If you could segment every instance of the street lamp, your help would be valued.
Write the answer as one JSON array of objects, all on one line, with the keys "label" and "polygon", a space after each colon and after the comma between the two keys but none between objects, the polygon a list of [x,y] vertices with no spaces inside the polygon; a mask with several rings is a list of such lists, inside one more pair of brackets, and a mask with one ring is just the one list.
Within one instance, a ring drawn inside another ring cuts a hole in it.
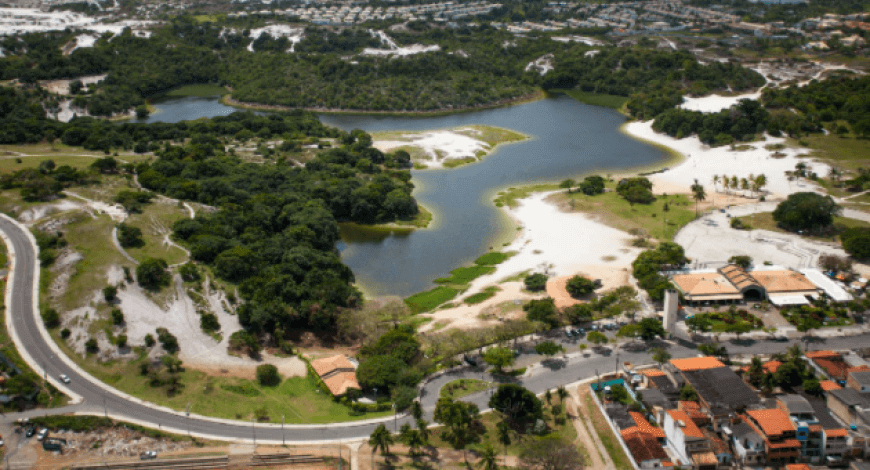
[{"label": "street lamp", "polygon": [[251,418],[252,426],[253,440],[254,450],[254,454],[256,454],[256,449],[257,451],[256,444],[256,433],[255,422],[255,418]]},{"label": "street lamp", "polygon": [[392,406],[394,413],[394,432],[397,432],[397,410],[395,402],[394,404],[393,402]]},{"label": "street lamp", "polygon": [[285,438],[284,427],[285,415],[282,414],[282,423],[281,427],[282,431],[282,445],[285,445]]}]

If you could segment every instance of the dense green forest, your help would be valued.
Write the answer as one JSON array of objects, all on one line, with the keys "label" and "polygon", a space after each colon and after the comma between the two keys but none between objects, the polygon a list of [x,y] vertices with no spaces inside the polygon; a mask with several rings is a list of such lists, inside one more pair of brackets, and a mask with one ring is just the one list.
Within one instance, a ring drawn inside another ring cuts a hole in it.
[{"label": "dense green forest", "polygon": [[715,113],[704,113],[674,108],[657,115],[652,127],[657,131],[679,138],[697,134],[702,142],[712,145],[723,145],[738,141],[749,141],[754,139],[758,133],[766,131],[775,136],[786,134],[793,137],[799,137],[808,133],[820,132],[827,126],[833,131],[841,134],[851,132],[864,136],[870,135],[870,116],[865,112],[870,106],[870,77],[837,76],[820,82],[816,80],[804,87],[766,88],[763,92],[761,101],[743,100],[734,107]]},{"label": "dense green forest", "polygon": [[[699,64],[689,52],[607,47],[590,56],[591,47],[577,43],[564,44],[543,38],[522,38],[488,26],[442,29],[421,25],[415,29],[390,33],[398,44],[438,45],[442,50],[401,57],[359,55],[365,47],[384,46],[364,29],[329,30],[310,26],[291,54],[287,38],[250,37],[250,27],[261,25],[254,20],[229,24],[198,23],[187,17],[178,17],[155,31],[151,38],[139,38],[126,31],[109,41],[106,35],[92,47],[78,49],[66,57],[60,50],[76,36],[73,32],[30,34],[0,40],[7,57],[0,58],[0,79],[18,78],[25,84],[37,80],[107,73],[107,80],[76,96],[74,103],[95,115],[110,115],[141,104],[142,100],[179,85],[193,83],[219,83],[233,87],[232,97],[238,101],[295,107],[383,110],[444,110],[493,104],[532,94],[539,88],[579,88],[586,91],[632,97],[628,107],[636,117],[650,118],[675,105],[684,93],[701,94],[729,88],[738,91],[762,85],[761,75],[731,63]],[[555,70],[542,77],[535,70],[525,71],[526,63],[553,52]],[[247,51],[251,43],[257,53]]]},{"label": "dense green forest", "polygon": [[[262,116],[240,111],[227,116],[170,124],[114,124],[94,118],[77,118],[65,124],[47,118],[40,102],[46,93],[0,87],[0,143],[36,142],[59,137],[66,144],[104,150],[140,147],[155,150],[156,160],[136,165],[121,165],[111,157],[96,161],[95,168],[101,171],[136,173],[143,187],[168,196],[212,205],[219,209],[175,224],[174,236],[188,246],[194,259],[212,267],[219,278],[238,284],[243,303],[239,308],[240,322],[252,332],[273,332],[275,328],[331,329],[342,309],[355,307],[362,296],[352,285],[353,273],[341,261],[335,246],[339,235],[337,221],[382,222],[414,216],[419,210],[411,194],[410,172],[391,156],[371,147],[371,137],[361,130],[347,132],[323,125],[313,113],[299,110]],[[19,188],[27,200],[45,200],[57,197],[62,188],[93,182],[93,175],[62,166],[42,165],[38,169],[24,170],[0,178],[0,188]],[[263,164],[248,163],[224,152],[226,142],[253,137],[275,143],[285,156],[305,140],[325,138],[335,142],[335,148],[322,151],[302,168],[283,157]]]},{"label": "dense green forest", "polygon": [[555,54],[555,70],[544,78],[541,86],[545,89],[569,89],[578,88],[582,91],[631,97],[626,106],[633,116],[642,119],[649,119],[681,103],[683,94],[704,95],[717,90],[731,89],[735,92],[756,88],[766,83],[761,75],[736,63],[722,63],[716,62],[706,65],[699,64],[690,52],[631,48],[603,48],[593,55],[587,55],[583,49],[571,49]]}]

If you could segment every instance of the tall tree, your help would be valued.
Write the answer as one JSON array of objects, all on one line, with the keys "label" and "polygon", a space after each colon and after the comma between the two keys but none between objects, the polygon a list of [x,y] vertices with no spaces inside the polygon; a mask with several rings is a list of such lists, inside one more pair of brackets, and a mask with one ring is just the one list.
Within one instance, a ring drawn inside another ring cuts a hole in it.
[{"label": "tall tree", "polygon": [[393,437],[384,424],[380,424],[372,433],[369,440],[369,444],[372,448],[372,468],[375,468],[374,461],[375,453],[380,449],[381,454],[385,455],[389,454],[389,446],[394,442]]},{"label": "tall tree", "polygon": [[698,214],[698,206],[699,202],[706,200],[706,193],[704,187],[699,183],[697,179],[695,179],[695,183],[691,187],[691,188],[696,205],[696,217]]}]

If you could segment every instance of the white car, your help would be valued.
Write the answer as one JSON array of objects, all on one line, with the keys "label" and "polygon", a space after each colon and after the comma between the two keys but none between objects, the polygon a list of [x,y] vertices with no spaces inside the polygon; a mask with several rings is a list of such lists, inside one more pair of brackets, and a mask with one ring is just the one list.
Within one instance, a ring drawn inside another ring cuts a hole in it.
[{"label": "white car", "polygon": [[147,451],[140,454],[140,458],[141,460],[145,460],[156,459],[157,455],[156,451]]},{"label": "white car", "polygon": [[44,440],[47,437],[48,433],[48,429],[46,428],[42,428],[37,434],[37,440],[40,441]]},{"label": "white car", "polygon": [[60,374],[59,378],[63,383],[68,384],[70,383],[70,378],[65,374]]}]

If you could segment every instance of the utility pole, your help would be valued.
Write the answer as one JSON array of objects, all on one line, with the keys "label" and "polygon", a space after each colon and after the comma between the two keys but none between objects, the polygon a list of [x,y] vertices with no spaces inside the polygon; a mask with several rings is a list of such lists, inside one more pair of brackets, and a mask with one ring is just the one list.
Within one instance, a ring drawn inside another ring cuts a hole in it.
[{"label": "utility pole", "polygon": [[395,403],[392,406],[394,413],[394,432],[397,432],[397,409]]},{"label": "utility pole", "polygon": [[285,441],[284,424],[285,419],[285,415],[282,414],[282,423],[281,427],[282,431],[282,445],[286,445]]},{"label": "utility pole", "polygon": [[255,418],[253,418],[251,419],[252,425],[253,440],[254,448],[254,454],[256,454],[256,433],[255,422]]},{"label": "utility pole", "polygon": [[107,419],[108,417],[107,410],[106,399],[105,392],[102,397],[102,399],[104,407],[104,414]]},{"label": "utility pole", "polygon": [[189,401],[186,407],[185,412],[185,413],[188,418],[187,423],[187,428],[189,437],[191,437],[190,426],[190,417],[189,419],[190,413],[190,408],[191,404]]}]

